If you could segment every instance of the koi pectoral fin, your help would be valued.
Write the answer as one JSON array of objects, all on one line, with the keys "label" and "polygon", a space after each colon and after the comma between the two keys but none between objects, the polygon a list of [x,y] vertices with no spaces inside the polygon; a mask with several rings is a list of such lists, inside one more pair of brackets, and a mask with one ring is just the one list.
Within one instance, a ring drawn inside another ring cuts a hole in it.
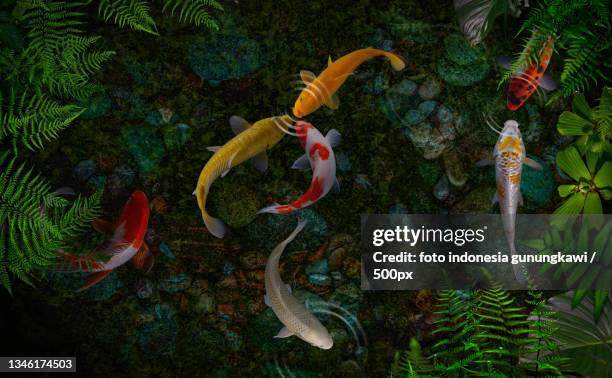
[{"label": "koi pectoral fin", "polygon": [[206,147],[206,150],[210,151],[214,153],[218,152],[221,148],[221,146],[210,146]]},{"label": "koi pectoral fin", "polygon": [[112,270],[107,270],[105,271],[97,272],[90,274],[87,278],[86,283],[84,286],[77,290],[77,292],[81,292],[90,288],[94,286],[103,280],[107,275],[111,273]]},{"label": "koi pectoral fin", "polygon": [[287,327],[283,327],[274,338],[286,338],[292,336],[293,336],[293,334]]},{"label": "koi pectoral fin", "polygon": [[338,109],[339,107],[339,99],[337,95],[335,94],[333,94],[333,95],[327,98],[324,103],[325,103],[326,106],[334,110]]},{"label": "koi pectoral fin", "polygon": [[335,129],[331,129],[327,134],[325,137],[328,142],[332,148],[336,147],[340,144],[341,140],[341,134]]},{"label": "koi pectoral fin", "polygon": [[266,152],[265,151],[261,153],[256,155],[251,159],[251,163],[255,169],[262,173],[266,171],[268,167],[268,157]]},{"label": "koi pectoral fin", "polygon": [[293,164],[291,168],[294,169],[306,170],[311,168],[310,160],[307,154],[303,154],[305,155],[300,156]]},{"label": "koi pectoral fin", "polygon": [[485,166],[492,165],[494,164],[494,160],[492,156],[487,156],[487,157],[483,159],[476,162],[476,166],[481,167]]},{"label": "koi pectoral fin", "polygon": [[102,234],[110,235],[114,234],[115,228],[116,228],[114,224],[108,221],[101,219],[93,219],[92,224],[93,228],[98,232]]},{"label": "koi pectoral fin", "polygon": [[143,242],[141,247],[133,258],[132,261],[135,266],[139,269],[147,273],[151,270],[154,264],[154,257],[147,245]]},{"label": "koi pectoral fin", "polygon": [[237,135],[249,128],[251,125],[249,122],[240,117],[236,115],[232,115],[229,120],[230,126],[235,135]]},{"label": "koi pectoral fin", "polygon": [[496,193],[495,193],[492,199],[492,203],[491,201],[492,205],[493,205],[498,202],[499,202],[498,194]]},{"label": "koi pectoral fin", "polygon": [[334,183],[332,187],[332,191],[336,193],[340,192],[340,185],[338,179],[336,178],[338,177],[334,178]]},{"label": "koi pectoral fin", "polygon": [[523,201],[523,197],[521,192],[519,190],[518,195],[518,202],[519,206],[523,206],[524,202]]},{"label": "koi pectoral fin", "polygon": [[543,169],[542,165],[535,161],[529,158],[525,158],[524,163],[526,165],[533,169],[538,171],[542,171]]}]

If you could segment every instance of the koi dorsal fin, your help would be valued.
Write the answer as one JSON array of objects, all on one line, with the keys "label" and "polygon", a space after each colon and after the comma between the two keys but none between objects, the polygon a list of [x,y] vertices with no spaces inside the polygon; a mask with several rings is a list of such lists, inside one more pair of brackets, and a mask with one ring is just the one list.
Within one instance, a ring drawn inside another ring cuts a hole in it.
[{"label": "koi dorsal fin", "polygon": [[139,269],[147,273],[151,270],[154,264],[154,257],[147,245],[147,244],[143,242],[141,247],[133,258],[132,261],[135,266]]},{"label": "koi dorsal fin", "polygon": [[229,121],[231,128],[235,135],[237,135],[249,128],[251,125],[249,122],[240,117],[236,115],[234,115],[230,117]]},{"label": "koi dorsal fin", "polygon": [[306,70],[301,70],[300,73],[300,77],[303,82],[307,85],[314,81],[316,77],[316,76],[313,72]]},{"label": "koi dorsal fin", "polygon": [[331,56],[328,56],[328,67],[332,65],[333,61],[332,62]]}]

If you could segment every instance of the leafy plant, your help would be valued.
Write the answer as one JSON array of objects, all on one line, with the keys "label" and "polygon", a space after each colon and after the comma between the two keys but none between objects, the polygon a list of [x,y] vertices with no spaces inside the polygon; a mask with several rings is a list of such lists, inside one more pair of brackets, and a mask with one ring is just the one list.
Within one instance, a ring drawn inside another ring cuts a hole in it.
[{"label": "leafy plant", "polygon": [[461,377],[482,376],[492,377],[523,376],[531,374],[561,375],[559,364],[566,361],[559,356],[556,341],[551,338],[556,328],[554,324],[554,311],[543,307],[543,293],[531,292],[528,303],[535,307],[529,316],[526,307],[514,304],[516,300],[506,291],[499,289],[491,290],[478,290],[473,293],[454,290],[444,290],[439,293],[436,314],[440,315],[440,319],[435,322],[434,334],[441,338],[432,347],[434,354],[430,357],[424,357],[417,341],[411,339],[409,351],[396,352],[390,375],[392,377],[409,376]]},{"label": "leafy plant", "polygon": [[395,354],[389,377],[394,378],[404,377],[411,378],[428,378],[434,376],[430,375],[434,373],[433,367],[428,359],[424,357],[420,345],[416,339],[412,338],[410,342],[409,349],[405,351],[397,351]]},{"label": "leafy plant", "polygon": [[559,117],[557,128],[560,134],[564,136],[572,136],[579,137],[575,144],[583,155],[588,151],[599,153],[604,152],[604,148],[610,146],[609,142],[612,138],[612,88],[606,87],[603,91],[599,106],[595,108],[590,108],[584,95],[579,93],[574,96],[572,107],[573,111],[564,111]]},{"label": "leafy plant", "polygon": [[612,356],[612,300],[607,300],[599,322],[595,323],[591,315],[594,311],[594,303],[591,296],[575,307],[571,306],[573,296],[569,293],[551,298],[546,307],[558,314],[557,326],[551,337],[558,344],[561,356],[568,358],[564,365],[569,369],[585,376],[598,377],[607,377],[611,368]]},{"label": "leafy plant", "polygon": [[[564,198],[568,197],[563,204],[555,210],[554,214],[577,214],[581,213],[594,214],[600,214],[603,212],[602,203],[602,199],[607,200],[612,199],[612,161],[608,160],[601,154],[590,151],[586,151],[586,165],[578,150],[575,146],[571,146],[557,153],[556,159],[558,167],[576,182],[572,184],[563,184],[558,187],[559,195]],[[609,145],[606,149],[610,149]]]},{"label": "leafy plant", "polygon": [[63,98],[67,97],[82,100],[101,90],[100,86],[90,82],[90,75],[101,68],[102,64],[110,59],[114,55],[114,51],[103,51],[91,50],[92,46],[99,40],[99,36],[81,36],[81,30],[77,28],[83,23],[79,20],[85,15],[77,10],[82,4],[78,3],[61,1],[36,1],[32,0],[19,3],[21,19],[27,29],[28,45],[15,59],[13,63],[18,69],[12,73],[11,79],[20,79],[18,75],[25,74],[28,83],[34,86],[44,85],[48,88],[49,94]]},{"label": "leafy plant", "polygon": [[[568,96],[577,91],[583,91],[589,89],[591,85],[600,81],[606,82],[610,80],[605,72],[612,67],[608,58],[612,52],[612,43],[610,23],[610,0],[544,0],[539,2],[534,6],[520,29],[519,34],[525,31],[530,31],[533,37],[525,40],[523,53],[518,56],[512,64],[511,73],[527,64],[538,63],[538,54],[542,45],[549,36],[555,36],[555,48],[564,56],[563,67],[560,78],[563,96]],[[502,79],[503,83],[509,76],[505,75]]]},{"label": "leafy plant", "polygon": [[31,285],[35,270],[47,266],[56,256],[57,250],[64,246],[64,240],[75,236],[95,217],[99,214],[100,191],[88,198],[79,197],[72,203],[50,191],[50,184],[39,175],[35,175],[22,164],[17,166],[15,157],[9,159],[9,152],[2,152],[0,156],[0,165],[2,169],[0,176],[0,284],[10,291],[11,287],[10,279],[11,275]]},{"label": "leafy plant", "polygon": [[[150,14],[150,5],[149,1],[143,0],[101,0],[99,4],[98,11],[100,15],[105,21],[117,24],[121,27],[127,26],[135,30],[158,35],[156,23]],[[219,29],[218,23],[211,14],[211,10],[219,11],[223,11],[223,8],[219,2],[215,0],[163,0],[162,12],[170,13],[172,15],[177,14],[180,22],[197,26],[204,26],[215,31]]]},{"label": "leafy plant", "polygon": [[593,291],[593,318],[596,323],[600,320],[602,312],[608,301],[608,290],[604,289],[611,280],[612,256],[612,221],[598,223],[591,219],[582,222],[577,219],[573,221],[565,222],[559,226],[554,226],[545,232],[542,239],[527,241],[526,245],[539,251],[543,254],[555,254],[559,251],[597,251],[603,258],[596,264],[560,264],[555,266],[548,264],[543,267],[543,273],[551,269],[556,269],[552,278],[559,279],[562,275],[567,285],[578,288],[573,294],[572,303],[573,308],[578,305],[591,293],[587,288],[595,287],[603,289]]},{"label": "leafy plant", "polygon": [[521,13],[519,8],[520,0],[454,0],[454,5],[460,25],[466,38],[474,45],[480,43],[490,31],[496,18],[503,14],[509,14],[518,17]]},{"label": "leafy plant", "polygon": [[545,307],[545,300],[542,292],[530,290],[528,294],[530,298],[525,301],[534,308],[533,309],[528,319],[530,331],[525,337],[525,341],[520,353],[521,357],[520,361],[521,369],[528,372],[532,375],[551,375],[560,376],[562,373],[559,367],[569,359],[559,356],[559,347],[557,343],[551,342],[552,336],[559,328],[557,325],[557,313],[554,311]]}]

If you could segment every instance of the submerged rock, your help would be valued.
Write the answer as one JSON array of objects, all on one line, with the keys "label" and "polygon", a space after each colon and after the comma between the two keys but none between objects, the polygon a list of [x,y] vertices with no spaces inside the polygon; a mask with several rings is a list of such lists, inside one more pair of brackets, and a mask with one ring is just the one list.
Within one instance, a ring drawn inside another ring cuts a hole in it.
[{"label": "submerged rock", "polygon": [[449,84],[456,86],[471,86],[485,78],[489,71],[490,67],[486,61],[478,61],[472,64],[465,66],[461,66],[454,64],[444,57],[438,61],[438,73],[443,80]]},{"label": "submerged rock", "polygon": [[137,333],[137,340],[140,346],[145,353],[150,353],[161,356],[169,356],[175,353],[176,349],[176,342],[178,331],[178,326],[176,322],[176,311],[170,304],[157,304],[147,312],[147,318],[152,318],[152,320],[144,323]]},{"label": "submerged rock", "polygon": [[92,176],[96,173],[96,162],[92,160],[85,160],[78,163],[73,170],[73,175],[75,179],[82,183],[87,183]]},{"label": "submerged rock", "polygon": [[418,88],[418,93],[421,98],[425,100],[429,100],[433,99],[439,95],[441,91],[441,85],[439,81],[432,76],[428,76]]},{"label": "submerged rock", "polygon": [[408,128],[404,131],[416,147],[423,155],[424,159],[434,159],[440,156],[451,144],[455,137],[454,127],[450,124],[435,125],[428,122],[424,122],[412,127]]},{"label": "submerged rock", "polygon": [[137,164],[139,171],[146,174],[156,168],[163,158],[165,153],[162,140],[158,134],[153,130],[147,127],[141,127],[136,126],[123,129],[122,132],[123,145],[133,157]]},{"label": "submerged rock", "polygon": [[542,171],[535,170],[526,165],[523,165],[520,190],[525,200],[531,202],[537,206],[545,206],[550,202],[554,193],[555,185],[554,178],[552,172],[542,160],[529,154],[528,157],[540,163],[543,167]]},{"label": "submerged rock", "polygon": [[444,40],[445,49],[448,57],[453,63],[463,66],[472,64],[482,57],[484,54],[484,49],[481,45],[473,46],[467,41],[463,35],[455,33],[448,35]]},{"label": "submerged rock", "polygon": [[181,148],[190,138],[192,133],[192,129],[189,125],[182,123],[167,126],[164,130],[164,141],[165,145],[168,149],[173,150]]},{"label": "submerged rock", "polygon": [[388,89],[379,99],[378,107],[383,114],[392,122],[401,122],[409,110],[416,108],[417,104],[420,102],[417,96],[414,96],[417,90],[417,85],[415,82],[406,79]]},{"label": "submerged rock", "polygon": [[463,159],[457,150],[452,149],[445,152],[443,156],[446,170],[446,175],[449,181],[452,185],[460,187],[464,185],[467,181],[467,176],[463,162]]},{"label": "submerged rock", "polygon": [[224,221],[229,226],[233,228],[238,228],[246,226],[253,222],[257,216],[257,212],[261,207],[261,200],[256,193],[245,186],[234,182],[226,181],[220,181],[216,187],[211,191],[209,203],[211,204],[211,208],[214,212],[211,214],[218,214],[218,217]]},{"label": "submerged rock", "polygon": [[106,115],[110,111],[111,107],[111,100],[109,96],[104,92],[103,92],[96,95],[89,97],[86,102],[79,104],[86,109],[79,117],[83,119],[94,119],[102,117]]},{"label": "submerged rock", "polygon": [[260,214],[254,222],[244,229],[244,235],[248,241],[256,246],[270,251],[279,243],[287,237],[295,228],[297,224],[297,219],[303,219],[307,220],[306,226],[286,248],[286,252],[301,250],[308,250],[320,246],[327,236],[328,232],[327,224],[323,217],[310,208],[306,208],[292,213],[288,215],[266,214]]},{"label": "submerged rock", "polygon": [[443,201],[450,195],[449,181],[446,175],[443,175],[435,185],[433,194],[435,198],[441,201]]},{"label": "submerged rock", "polygon": [[308,275],[317,273],[320,274],[325,274],[329,273],[329,267],[328,260],[324,258],[320,260],[310,264],[306,266],[304,271]]},{"label": "submerged rock", "polygon": [[213,86],[217,86],[222,82],[228,80],[237,79],[247,74],[260,68],[263,64],[263,56],[259,47],[256,42],[243,35],[234,32],[229,34],[219,34],[203,38],[199,38],[190,46],[188,54],[188,60],[193,71],[199,76]]},{"label": "submerged rock", "polygon": [[313,274],[308,275],[308,278],[309,282],[315,285],[325,287],[331,286],[332,282],[332,280],[330,276],[326,274],[315,273]]},{"label": "submerged rock", "polygon": [[164,278],[160,281],[157,286],[159,290],[164,291],[170,293],[175,293],[186,290],[190,287],[192,280],[189,274],[185,273],[181,273]]}]

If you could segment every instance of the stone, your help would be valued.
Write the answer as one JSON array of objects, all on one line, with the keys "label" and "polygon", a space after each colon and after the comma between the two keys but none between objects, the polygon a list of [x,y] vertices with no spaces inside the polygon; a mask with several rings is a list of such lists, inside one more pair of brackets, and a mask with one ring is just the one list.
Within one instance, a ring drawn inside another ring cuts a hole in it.
[{"label": "stone", "polygon": [[324,258],[322,259],[317,261],[306,266],[305,269],[305,274],[309,275],[317,273],[320,274],[325,274],[329,273],[329,269],[328,260]]},{"label": "stone", "polygon": [[210,314],[215,312],[216,306],[214,297],[213,297],[206,293],[203,293],[196,298],[193,308],[195,312],[200,313],[205,313]]},{"label": "stone", "polygon": [[437,101],[432,100],[428,100],[419,104],[418,109],[418,110],[424,117],[428,117],[431,115],[438,104]]},{"label": "stone", "polygon": [[179,124],[170,125],[164,128],[164,142],[166,147],[171,150],[175,150],[179,149],[187,143],[190,138],[192,133],[192,129],[189,125],[182,123],[177,123]]},{"label": "stone", "polygon": [[329,255],[328,262],[328,269],[334,271],[340,269],[342,266],[342,262],[346,254],[346,252],[344,248],[337,248]]},{"label": "stone", "polygon": [[77,164],[73,170],[73,175],[75,179],[82,183],[87,183],[91,177],[95,174],[96,170],[96,162],[92,160],[83,160]]},{"label": "stone", "polygon": [[208,81],[211,86],[217,86],[222,82],[228,80],[238,79],[247,74],[260,68],[264,62],[263,54],[256,41],[236,32],[228,32],[199,38],[189,47],[188,54],[188,61],[193,71],[204,80]]},{"label": "stone", "polygon": [[434,188],[434,192],[433,193],[435,198],[441,201],[443,201],[449,196],[450,192],[449,185],[449,181],[446,175],[443,175],[436,184]]},{"label": "stone", "polygon": [[463,159],[459,154],[457,150],[451,149],[444,153],[443,157],[446,171],[446,176],[451,184],[455,186],[460,187],[464,185],[467,181],[467,175],[464,168]]},{"label": "stone", "polygon": [[140,127],[135,126],[122,129],[122,133],[123,145],[133,157],[137,164],[139,170],[143,173],[147,173],[155,169],[161,161],[165,153],[164,147],[161,137],[151,128],[142,126]]},{"label": "stone", "polygon": [[314,274],[310,274],[308,277],[309,282],[315,285],[325,287],[331,286],[332,282],[331,278],[329,275],[316,273]]},{"label": "stone", "polygon": [[520,189],[524,199],[526,201],[532,202],[535,206],[540,207],[546,206],[551,201],[555,191],[555,184],[553,175],[551,171],[542,159],[528,154],[527,156],[542,165],[543,169],[542,171],[537,171],[526,165],[523,166]]},{"label": "stone", "polygon": [[189,274],[185,273],[180,273],[163,278],[158,284],[158,289],[169,293],[176,293],[188,289],[191,284],[191,278]]},{"label": "stone", "polygon": [[170,248],[165,242],[161,242],[158,247],[160,252],[165,256],[170,259],[173,260],[176,258],[174,254],[172,252]]},{"label": "stone", "polygon": [[440,94],[441,90],[441,85],[439,81],[432,76],[428,76],[418,88],[418,93],[421,98],[425,100],[432,100]]}]

